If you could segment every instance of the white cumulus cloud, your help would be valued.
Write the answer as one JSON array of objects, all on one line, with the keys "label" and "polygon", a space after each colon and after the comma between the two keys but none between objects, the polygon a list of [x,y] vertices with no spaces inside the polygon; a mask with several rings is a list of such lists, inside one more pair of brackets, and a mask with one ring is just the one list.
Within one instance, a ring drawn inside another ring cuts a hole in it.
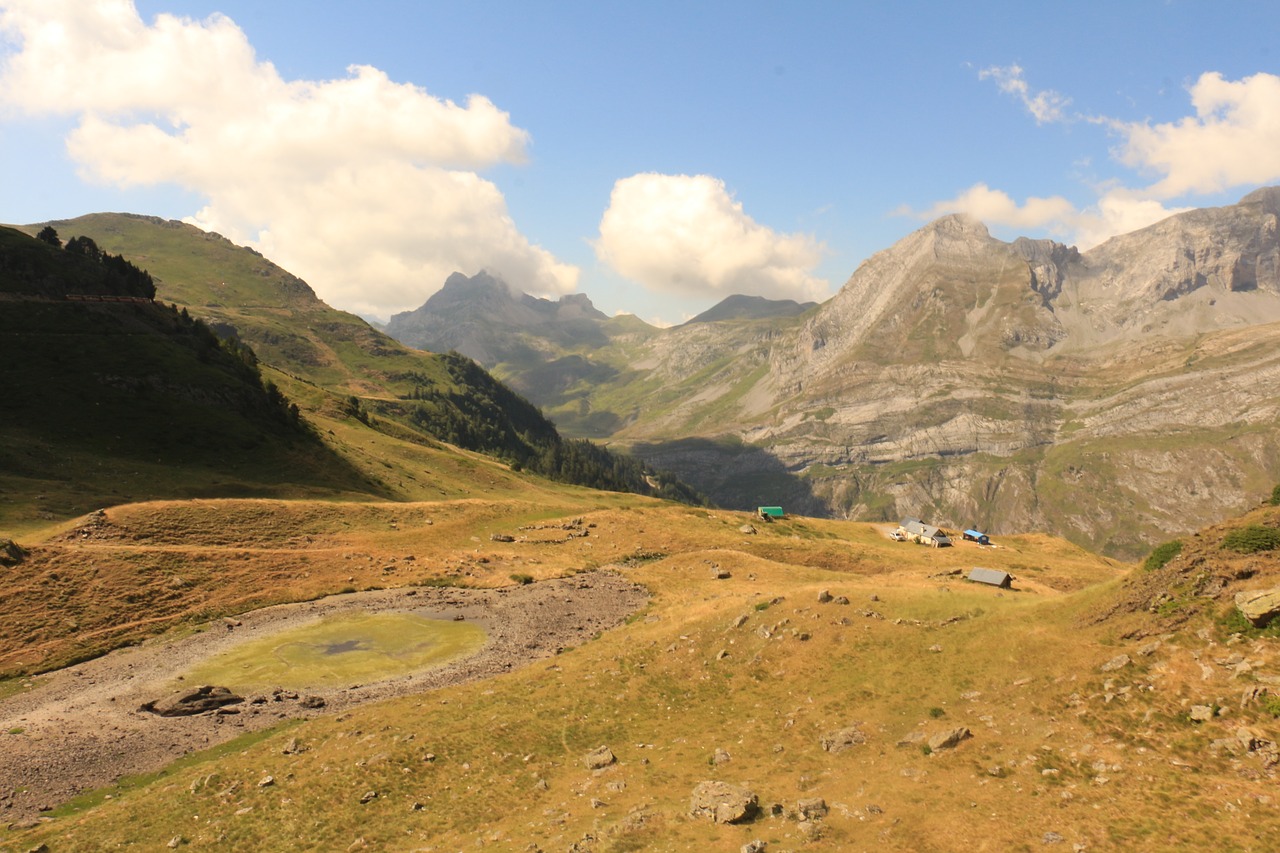
[{"label": "white cumulus cloud", "polygon": [[917,212],[904,209],[900,212],[926,219],[933,219],[951,213],[967,213],[990,225],[1004,225],[1018,228],[1035,229],[1051,227],[1074,214],[1074,206],[1066,199],[1060,196],[1045,198],[1032,197],[1020,204],[1003,191],[990,189],[985,183],[978,183],[950,200],[936,202],[926,210]]},{"label": "white cumulus cloud", "polygon": [[650,289],[689,296],[726,296],[734,293],[801,300],[822,300],[829,295],[829,283],[811,273],[823,256],[824,246],[808,234],[781,234],[752,220],[719,180],[715,177],[642,173],[615,182],[609,206],[603,216],[595,249],[598,257],[622,275]]},{"label": "white cumulus cloud", "polygon": [[202,195],[208,203],[190,221],[256,248],[309,281],[324,299],[343,308],[379,315],[417,306],[455,270],[470,274],[485,268],[524,290],[550,295],[573,291],[580,272],[524,238],[511,218],[500,190],[476,171],[495,164],[524,162],[529,136],[505,112],[478,94],[462,105],[436,97],[416,85],[394,82],[376,68],[352,65],[344,78],[321,81],[282,79],[272,64],[258,60],[244,33],[224,15],[196,21],[164,14],[145,24],[130,0],[7,0],[0,10],[0,31],[10,44],[0,64],[0,106],[23,115],[68,114],[79,120],[66,145],[86,178],[123,187],[172,183]]},{"label": "white cumulus cloud", "polygon": [[1156,198],[1173,198],[1189,193],[1213,193],[1239,186],[1266,183],[1280,179],[1280,76],[1263,72],[1237,81],[1226,80],[1219,72],[1203,73],[1189,89],[1194,113],[1175,122],[1158,124],[1112,122],[1112,126],[1125,137],[1118,151],[1119,159],[1127,165],[1164,176],[1146,191]]}]

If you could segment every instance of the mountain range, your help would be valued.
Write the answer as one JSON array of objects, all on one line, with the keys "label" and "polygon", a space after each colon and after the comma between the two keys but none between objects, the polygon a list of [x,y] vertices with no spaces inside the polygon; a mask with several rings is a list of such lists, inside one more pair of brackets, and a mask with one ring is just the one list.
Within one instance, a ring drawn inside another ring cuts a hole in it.
[{"label": "mountain range", "polygon": [[606,318],[580,295],[554,303],[530,297],[487,275],[454,277],[421,308],[393,318],[387,332],[416,347],[467,352],[545,410],[565,432],[621,444],[656,466],[672,470],[726,507],[784,503],[808,514],[890,521],[906,514],[997,533],[1040,528],[1116,556],[1135,556],[1158,542],[1253,504],[1280,474],[1275,423],[1280,403],[1280,187],[1253,192],[1233,206],[1189,211],[1083,251],[1048,240],[999,241],[977,220],[957,214],[934,221],[863,263],[834,297],[817,307],[733,297],[685,325],[659,330],[630,317]]}]

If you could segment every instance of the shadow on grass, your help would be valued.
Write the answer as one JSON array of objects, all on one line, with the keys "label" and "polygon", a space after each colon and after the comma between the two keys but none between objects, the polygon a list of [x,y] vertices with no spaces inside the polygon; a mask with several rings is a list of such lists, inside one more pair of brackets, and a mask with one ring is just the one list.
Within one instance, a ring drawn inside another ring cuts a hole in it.
[{"label": "shadow on grass", "polygon": [[787,468],[779,459],[760,448],[745,444],[700,438],[690,438],[666,442],[640,443],[630,447],[629,452],[655,469],[671,472],[704,494],[717,506],[728,509],[752,511],[761,506],[782,506],[787,513],[817,517],[829,517],[830,511],[805,480]]}]

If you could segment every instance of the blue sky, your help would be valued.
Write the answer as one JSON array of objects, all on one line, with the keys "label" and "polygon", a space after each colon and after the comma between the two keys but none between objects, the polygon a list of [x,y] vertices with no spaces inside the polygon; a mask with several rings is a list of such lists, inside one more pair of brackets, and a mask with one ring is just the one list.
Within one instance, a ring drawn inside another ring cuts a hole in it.
[{"label": "blue sky", "polygon": [[381,318],[422,303],[452,271],[492,270],[520,289],[549,296],[581,290],[606,312],[631,311],[652,322],[677,323],[735,292],[818,300],[835,292],[862,260],[946,211],[971,211],[1001,237],[1046,236],[1086,246],[1184,208],[1231,203],[1255,187],[1280,181],[1280,3],[880,3],[322,2],[203,0],[0,0],[0,222],[26,223],[114,209],[189,220],[253,247],[305,278],[334,306]]}]

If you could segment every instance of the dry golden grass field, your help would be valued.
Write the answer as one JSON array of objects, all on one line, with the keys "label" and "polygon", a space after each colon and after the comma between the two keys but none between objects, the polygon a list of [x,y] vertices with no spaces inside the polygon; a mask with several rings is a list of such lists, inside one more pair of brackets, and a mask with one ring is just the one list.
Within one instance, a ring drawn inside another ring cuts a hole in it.
[{"label": "dry golden grass field", "polygon": [[[1280,835],[1280,797],[1275,778],[1280,675],[1275,636],[1233,619],[1233,592],[1274,585],[1280,572],[1273,552],[1239,557],[1219,547],[1233,525],[1280,525],[1275,507],[1200,532],[1161,570],[1119,564],[1035,533],[938,550],[892,541],[880,525],[791,517],[769,524],[744,515],[549,484],[476,457],[410,445],[334,422],[329,440],[382,477],[395,502],[303,498],[159,500],[117,505],[73,520],[24,528],[25,559],[7,568],[0,606],[0,704],[39,689],[48,671],[78,660],[176,641],[230,615],[360,590],[452,586],[494,589],[609,569],[649,590],[648,605],[589,641],[491,678],[367,704],[250,734],[66,802],[0,831],[0,849],[70,851],[117,849],[305,850],[738,851],[758,840],[767,851],[915,850],[1273,850]],[[691,814],[691,794],[705,780],[749,788],[759,806],[744,820],[726,824]],[[964,579],[974,565],[1006,570],[1016,577],[1012,591],[979,586]],[[615,761],[589,768],[586,756],[604,745]],[[0,740],[30,737],[18,720]],[[960,728],[969,735],[948,746],[943,736]]]}]

